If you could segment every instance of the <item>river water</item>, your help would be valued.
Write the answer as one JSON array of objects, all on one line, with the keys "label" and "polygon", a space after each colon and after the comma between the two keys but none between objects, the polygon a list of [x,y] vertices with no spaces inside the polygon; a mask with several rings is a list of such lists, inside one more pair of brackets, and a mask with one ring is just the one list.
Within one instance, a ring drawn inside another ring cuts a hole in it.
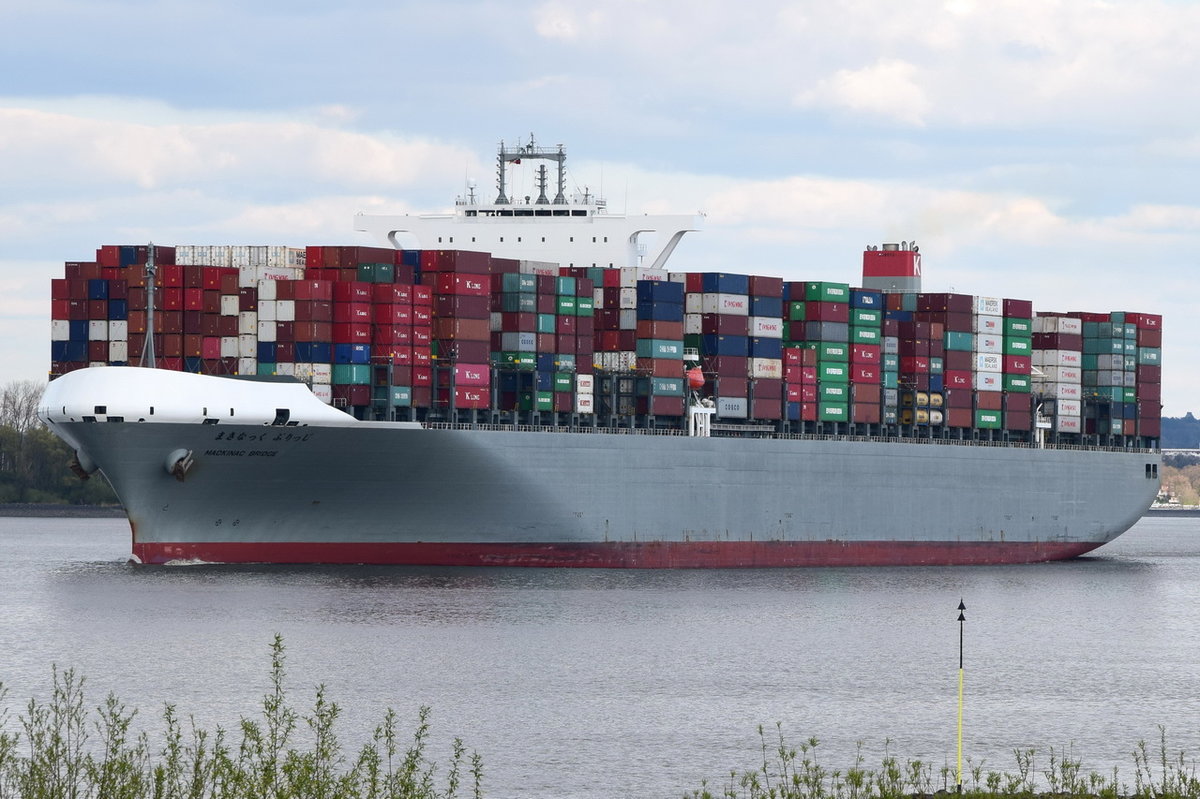
[{"label": "river water", "polygon": [[354,749],[392,707],[412,730],[420,705],[432,708],[431,756],[445,767],[454,735],[483,756],[486,797],[673,797],[761,763],[756,727],[782,725],[791,744],[817,737],[817,758],[826,767],[846,769],[860,741],[867,768],[877,768],[885,752],[942,766],[955,762],[961,598],[967,607],[962,633],[965,681],[964,752],[972,764],[1014,772],[1016,749],[1035,749],[1035,768],[1046,767],[1051,748],[1082,758],[1084,768],[1133,783],[1135,745],[1144,738],[1157,753],[1161,725],[1173,755],[1200,756],[1200,519],[1148,517],[1121,538],[1082,560],[1007,567],[652,571],[334,567],[137,567],[126,563],[130,534],[125,520],[0,518],[0,676],[13,723],[30,697],[48,698],[52,663],[84,674],[91,705],[111,691],[139,712],[139,722],[153,734],[161,730],[161,706],[169,702],[210,730],[257,714],[269,678],[270,642],[277,632],[285,638],[290,699],[304,713],[319,682],[343,709],[339,737]]}]

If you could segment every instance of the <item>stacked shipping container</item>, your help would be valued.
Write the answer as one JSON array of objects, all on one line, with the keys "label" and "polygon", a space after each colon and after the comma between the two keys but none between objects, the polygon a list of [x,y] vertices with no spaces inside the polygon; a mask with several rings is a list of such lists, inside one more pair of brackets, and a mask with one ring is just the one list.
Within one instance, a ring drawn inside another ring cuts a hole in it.
[{"label": "stacked shipping container", "polygon": [[[882,432],[882,426],[1032,436],[1036,409],[1049,417],[1054,434],[1158,437],[1161,388],[1161,316],[1131,313],[1034,314],[1028,301],[955,294],[888,293],[821,281],[786,283],[778,278],[726,273],[667,273],[663,270],[572,268],[461,251],[401,251],[363,247],[207,247],[156,248],[155,343],[162,367],[214,373],[293,375],[310,383],[318,397],[367,417],[405,411],[414,419],[433,411],[504,411],[678,420],[686,414],[685,347],[695,350],[719,420],[767,422],[785,431]],[[136,363],[146,336],[146,247],[105,246],[92,262],[70,262],[52,286],[52,361],[55,374],[95,363]]]}]

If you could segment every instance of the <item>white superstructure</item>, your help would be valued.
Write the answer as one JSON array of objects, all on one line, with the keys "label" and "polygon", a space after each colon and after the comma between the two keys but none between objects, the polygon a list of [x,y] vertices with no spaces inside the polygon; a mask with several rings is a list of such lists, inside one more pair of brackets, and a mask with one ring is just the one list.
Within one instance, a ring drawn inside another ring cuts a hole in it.
[{"label": "white superstructure", "polygon": [[[490,252],[495,257],[548,262],[577,267],[631,267],[663,268],[685,233],[701,229],[702,215],[630,215],[609,213],[606,202],[586,191],[568,198],[565,189],[565,153],[561,145],[554,148],[539,148],[531,138],[529,144],[509,149],[501,142],[498,154],[498,195],[493,203],[481,203],[473,191],[458,199],[453,213],[409,215],[356,214],[354,230],[372,234],[380,245],[403,249],[458,249]],[[557,162],[557,191],[552,199],[547,194],[549,179],[544,163],[536,169],[537,196],[510,197],[507,175],[509,164],[520,164],[524,160],[548,160]]]}]

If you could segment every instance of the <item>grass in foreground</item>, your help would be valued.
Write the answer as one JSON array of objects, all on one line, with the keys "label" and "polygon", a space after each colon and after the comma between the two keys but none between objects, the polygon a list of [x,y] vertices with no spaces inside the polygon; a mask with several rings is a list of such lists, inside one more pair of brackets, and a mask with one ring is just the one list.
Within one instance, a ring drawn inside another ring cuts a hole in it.
[{"label": "grass in foreground", "polygon": [[[763,727],[758,727],[763,763],[756,769],[742,772],[732,771],[717,793],[705,782],[700,789],[684,794],[685,799],[893,799],[958,794],[954,768],[944,765],[935,772],[932,764],[915,759],[902,763],[886,749],[879,769],[865,768],[861,741],[853,766],[842,770],[829,770],[817,762],[818,739],[811,738],[794,748],[787,743],[781,725],[777,725],[775,740],[769,740]],[[1200,781],[1196,777],[1196,768],[1182,752],[1175,754],[1168,749],[1165,728],[1159,727],[1160,739],[1158,751],[1153,754],[1143,739],[1133,751],[1134,785],[1119,782],[1116,767],[1109,776],[1094,772],[1084,773],[1081,760],[1051,747],[1045,767],[1035,765],[1035,749],[1015,749],[1016,769],[1008,773],[986,769],[969,761],[963,771],[962,795],[971,799],[1030,799],[1034,797],[1095,797],[1101,799],[1200,799]]]},{"label": "grass in foreground", "polygon": [[341,709],[326,698],[324,685],[318,687],[310,714],[301,717],[288,703],[284,687],[285,647],[277,635],[271,646],[271,684],[258,719],[242,719],[236,734],[219,727],[213,732],[197,728],[193,720],[181,721],[173,705],[164,708],[162,744],[152,746],[145,732],[133,733],[135,714],[111,694],[92,716],[85,704],[84,680],[72,671],[53,670],[53,690],[49,703],[30,701],[14,727],[3,704],[6,692],[0,685],[0,799],[281,799],[300,796],[316,799],[454,799],[467,778],[474,798],[482,797],[482,762],[477,753],[468,758],[462,741],[456,738],[441,790],[435,777],[436,767],[426,756],[430,710],[420,708],[417,728],[405,744],[401,739],[396,713],[389,708],[370,741],[354,757],[348,757],[334,730]]}]

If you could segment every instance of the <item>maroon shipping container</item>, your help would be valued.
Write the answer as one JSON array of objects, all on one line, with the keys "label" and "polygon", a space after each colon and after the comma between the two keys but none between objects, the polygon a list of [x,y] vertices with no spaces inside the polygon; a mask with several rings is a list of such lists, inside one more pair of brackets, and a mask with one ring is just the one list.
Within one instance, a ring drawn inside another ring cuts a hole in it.
[{"label": "maroon shipping container", "polygon": [[485,319],[490,320],[490,297],[485,295],[468,295],[438,294],[434,296],[433,312],[436,317],[453,317],[461,319]]},{"label": "maroon shipping container", "polygon": [[784,282],[782,278],[766,276],[751,275],[749,278],[749,291],[750,295],[755,296],[773,298],[781,298],[783,294]]},{"label": "maroon shipping container", "polygon": [[372,302],[379,304],[406,305],[411,306],[413,289],[410,285],[383,283],[379,284],[372,284]]},{"label": "maroon shipping container", "polygon": [[292,341],[297,342],[329,342],[333,341],[332,323],[328,321],[297,321],[292,324]]},{"label": "maroon shipping container", "polygon": [[1031,319],[1033,315],[1033,302],[1028,300],[1003,299],[1002,304],[1002,313],[1005,318]]},{"label": "maroon shipping container", "polygon": [[[575,336],[576,334],[578,317],[569,315],[555,317],[556,334],[563,336]],[[675,338],[682,339],[682,333]]]},{"label": "maroon shipping container", "polygon": [[784,381],[781,379],[756,379],[753,384],[753,396],[755,400],[760,400],[767,399],[777,401],[781,401],[784,394]]},{"label": "maroon shipping container", "polygon": [[877,384],[880,380],[880,371],[878,365],[869,365],[851,364],[850,371],[850,381],[853,383]]},{"label": "maroon shipping container", "polygon": [[929,374],[929,361],[928,357],[918,356],[901,356],[900,361],[900,373],[911,375]]},{"label": "maroon shipping container", "polygon": [[365,406],[370,404],[371,394],[371,387],[367,385],[350,385],[334,384],[331,388],[335,406],[341,404],[352,406]]},{"label": "maroon shipping container", "polygon": [[637,358],[637,370],[654,377],[671,378],[684,378],[684,361],[676,359]]},{"label": "maroon shipping container", "polygon": [[1161,366],[1153,365],[1138,365],[1136,369],[1136,381],[1138,384],[1145,383],[1161,383]]},{"label": "maroon shipping container", "polygon": [[433,286],[435,295],[452,295],[490,297],[490,281],[482,275],[446,272],[436,274]]},{"label": "maroon shipping container", "polygon": [[[703,335],[710,336],[750,336],[750,317],[738,317],[725,313],[706,313],[700,319],[700,328]],[[804,322],[800,324],[800,330],[804,330]]]},{"label": "maroon shipping container", "polygon": [[432,326],[432,308],[424,306],[415,303],[412,307],[412,318],[414,327],[421,327],[428,328]]},{"label": "maroon shipping container", "polygon": [[1150,401],[1159,402],[1161,399],[1161,384],[1157,383],[1139,383],[1136,387],[1136,397],[1138,401]]},{"label": "maroon shipping container", "polygon": [[[338,303],[370,303],[373,295],[373,284],[356,281],[351,282],[337,282],[332,284],[333,300]],[[285,289],[286,285],[289,291],[292,281],[279,281],[277,288],[277,294]]]},{"label": "maroon shipping container", "polygon": [[1008,393],[1005,399],[1005,412],[1027,413],[1026,414],[1032,413],[1033,405],[1033,395],[1021,393]]},{"label": "maroon shipping container", "polygon": [[881,406],[877,404],[853,404],[851,408],[851,421],[857,423],[878,424],[881,420]]},{"label": "maroon shipping container", "polygon": [[[295,300],[295,321],[300,322],[330,322],[335,320],[334,306],[331,301],[319,300]],[[370,321],[370,317],[365,318],[341,319],[336,321]],[[369,313],[372,306],[362,305]]]},{"label": "maroon shipping container", "polygon": [[850,362],[855,364],[876,365],[880,364],[881,354],[881,347],[878,345],[854,344],[851,348]]},{"label": "maroon shipping container", "polygon": [[1000,411],[1003,407],[1003,393],[998,391],[978,391],[973,393],[975,394],[975,405],[978,410],[987,410]]},{"label": "maroon shipping container", "polygon": [[[257,311],[257,289],[251,287],[239,288],[239,312],[250,312]],[[144,289],[138,288],[130,288],[131,294],[134,292],[141,292],[144,299]]]},{"label": "maroon shipping container", "polygon": [[1139,329],[1162,329],[1162,316],[1155,314],[1131,313],[1125,313],[1125,320],[1127,324],[1133,324]]},{"label": "maroon shipping container", "polygon": [[1145,418],[1137,420],[1136,426],[1137,433],[1145,437],[1157,438],[1161,436],[1161,419],[1157,418]]},{"label": "maroon shipping container", "polygon": [[717,396],[733,398],[748,398],[748,380],[744,378],[738,378],[723,374],[719,374],[710,376],[706,369],[705,374],[708,381],[708,385],[712,387],[713,393]]},{"label": "maroon shipping container", "polygon": [[414,385],[412,388],[412,402],[414,407],[426,408],[431,406],[432,394],[432,386],[418,386]]},{"label": "maroon shipping container", "polygon": [[1024,375],[1031,374],[1032,370],[1031,356],[1021,355],[1007,355],[1003,357],[1003,372],[1006,374],[1015,374]]},{"label": "maroon shipping container", "polygon": [[677,397],[657,395],[653,396],[640,396],[636,398],[637,413],[659,416],[682,416],[684,412],[684,397]]},{"label": "maroon shipping container", "polygon": [[852,402],[856,404],[873,404],[877,406],[880,404],[882,391],[881,386],[877,383],[852,383],[850,397]]},{"label": "maroon shipping container", "polygon": [[806,321],[849,323],[849,304],[843,303],[820,301],[807,301],[805,307]]},{"label": "maroon shipping container", "polygon": [[899,342],[898,350],[900,357],[912,357],[928,358],[930,350],[930,340],[922,338],[917,339],[905,338],[901,338]]},{"label": "maroon shipping container", "polygon": [[437,339],[436,348],[440,358],[471,363],[485,363],[489,361],[491,349],[489,341],[478,341],[462,339],[452,340]]},{"label": "maroon shipping container", "polygon": [[413,319],[411,306],[402,304],[386,305],[372,305],[373,323],[381,325],[403,325],[411,327]]},{"label": "maroon shipping container", "polygon": [[1083,336],[1078,334],[1048,333],[1034,333],[1032,337],[1033,349],[1083,351]]},{"label": "maroon shipping container", "polygon": [[537,315],[533,313],[503,312],[500,316],[500,332],[536,332]]},{"label": "maroon shipping container", "polygon": [[1161,329],[1155,328],[1138,328],[1136,332],[1136,342],[1139,347],[1151,347],[1156,348],[1162,346],[1162,333]]},{"label": "maroon shipping container", "polygon": [[[371,339],[371,325],[367,323],[332,323],[332,341],[336,343],[369,344]],[[283,340],[283,326],[289,323],[277,323],[277,339]],[[286,340],[295,340],[290,338]]]},{"label": "maroon shipping container", "polygon": [[702,359],[702,370],[705,375],[718,375],[723,378],[727,377],[745,380],[749,376],[748,365],[748,358],[740,356],[712,356]]},{"label": "maroon shipping container", "polygon": [[782,399],[776,399],[760,398],[756,396],[751,402],[750,413],[750,418],[762,420],[781,420],[783,417],[783,410]]},{"label": "maroon shipping container", "polygon": [[935,293],[927,294],[923,293],[917,295],[917,310],[924,312],[939,312],[971,315],[974,309],[974,299],[972,295],[943,293]]},{"label": "maroon shipping container", "polygon": [[974,423],[973,416],[973,410],[969,407],[946,407],[944,410],[944,422],[946,426],[956,428],[972,428]]},{"label": "maroon shipping container", "polygon": [[[638,320],[636,329],[637,337],[643,339],[683,340],[683,322],[647,320]],[[744,321],[747,317],[741,317]]]}]

